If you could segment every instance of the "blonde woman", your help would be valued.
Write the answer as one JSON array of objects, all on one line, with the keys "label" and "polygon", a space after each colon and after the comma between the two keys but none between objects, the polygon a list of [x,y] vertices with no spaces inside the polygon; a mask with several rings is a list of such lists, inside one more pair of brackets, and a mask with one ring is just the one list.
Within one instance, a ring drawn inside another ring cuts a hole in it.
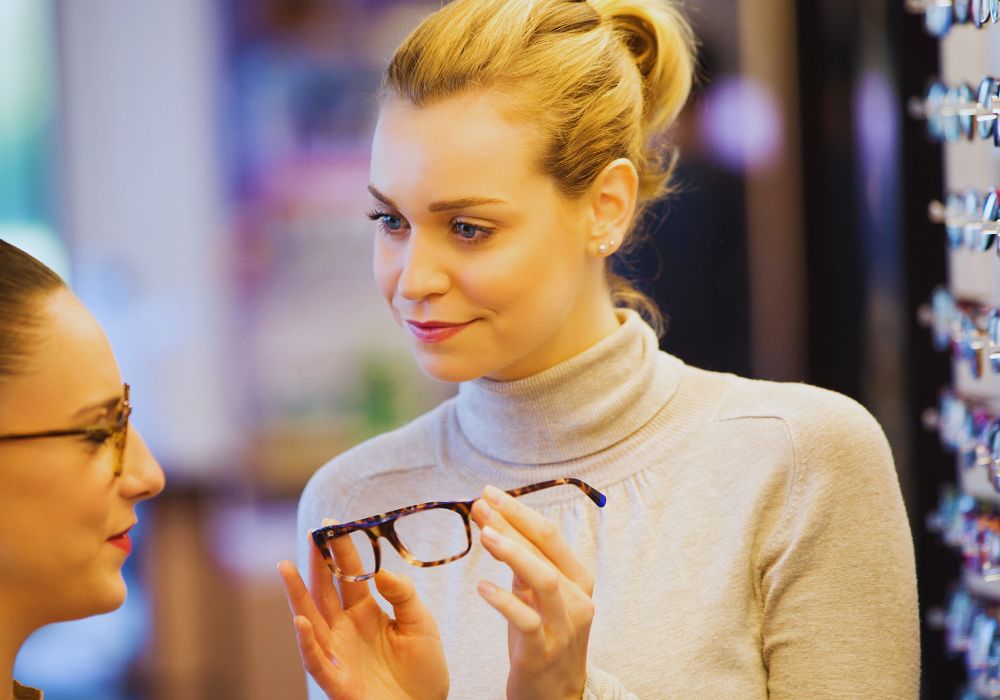
[{"label": "blonde woman", "polygon": [[[658,350],[656,309],[609,269],[609,259],[630,242],[639,212],[667,190],[671,164],[662,139],[690,92],[694,40],[675,5],[655,0],[456,0],[428,17],[399,47],[390,63],[372,151],[370,188],[376,282],[424,373],[460,385],[457,397],[398,430],[375,438],[334,459],[312,478],[299,503],[300,566],[310,570],[308,590],[289,561],[280,564],[313,697],[354,698],[763,698],[913,698],[918,692],[918,621],[912,542],[889,448],[877,423],[862,407],[841,395],[799,384],[777,384],[702,371]],[[476,526],[471,549],[463,546],[461,517],[467,507]],[[542,483],[543,489],[520,497],[519,487]]]},{"label": "blonde woman", "polygon": [[16,684],[11,675],[19,648],[32,632],[47,624],[108,612],[123,604],[127,590],[120,570],[131,549],[129,530],[137,523],[135,504],[162,491],[164,475],[137,432],[129,429],[130,402],[109,343],[99,325],[58,276],[34,258],[0,240],[0,515],[0,687],[5,697],[20,700],[41,698],[41,691]]}]

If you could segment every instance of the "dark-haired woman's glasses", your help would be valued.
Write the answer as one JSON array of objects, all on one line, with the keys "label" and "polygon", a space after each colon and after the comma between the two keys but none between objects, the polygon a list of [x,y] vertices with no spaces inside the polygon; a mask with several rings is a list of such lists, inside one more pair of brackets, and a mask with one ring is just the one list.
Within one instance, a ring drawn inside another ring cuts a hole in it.
[{"label": "dark-haired woman's glasses", "polygon": [[124,456],[131,406],[129,397],[130,393],[130,387],[126,382],[123,386],[123,397],[115,411],[107,420],[93,425],[80,428],[4,435],[0,435],[0,441],[33,440],[59,437],[78,436],[83,437],[94,443],[103,444],[111,440],[115,450],[114,476],[120,476],[124,468]]},{"label": "dark-haired woman's glasses", "polygon": [[[407,563],[419,567],[431,567],[445,564],[463,557],[471,550],[472,542],[470,515],[472,507],[477,498],[465,501],[428,502],[341,524],[325,526],[312,531],[312,537],[332,573],[343,581],[354,582],[368,580],[380,570],[381,558],[379,539],[385,537]],[[564,485],[572,485],[580,489],[600,508],[606,504],[606,496],[577,478],[561,478],[507,490],[507,494],[516,497],[544,489]]]}]

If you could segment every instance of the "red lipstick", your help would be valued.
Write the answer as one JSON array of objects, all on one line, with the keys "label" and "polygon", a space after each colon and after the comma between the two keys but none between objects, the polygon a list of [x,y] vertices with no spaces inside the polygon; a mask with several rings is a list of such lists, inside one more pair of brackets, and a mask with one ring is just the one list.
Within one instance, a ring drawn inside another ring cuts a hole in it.
[{"label": "red lipstick", "polygon": [[127,530],[126,531],[112,537],[108,538],[107,542],[122,550],[125,554],[127,556],[132,552],[132,543]]},{"label": "red lipstick", "polygon": [[407,326],[411,333],[420,341],[427,344],[438,343],[448,339],[460,332],[473,323],[470,322],[458,324],[436,321],[419,322],[407,320]]}]

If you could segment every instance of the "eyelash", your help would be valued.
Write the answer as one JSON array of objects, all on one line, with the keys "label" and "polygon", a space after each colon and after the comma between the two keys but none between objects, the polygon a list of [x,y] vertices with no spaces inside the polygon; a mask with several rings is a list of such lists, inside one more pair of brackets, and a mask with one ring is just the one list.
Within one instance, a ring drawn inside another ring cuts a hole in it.
[{"label": "eyelash", "polygon": [[[452,230],[459,226],[466,226],[482,234],[474,239],[463,238],[462,236],[458,236],[463,243],[467,245],[478,245],[484,242],[492,236],[495,231],[494,227],[486,227],[459,220],[452,222]],[[378,229],[383,235],[393,236],[398,234],[399,230],[389,228],[385,223],[385,219],[389,217],[396,218],[405,221],[403,217],[399,215],[377,210],[373,210],[366,213],[367,218],[378,223]]]}]

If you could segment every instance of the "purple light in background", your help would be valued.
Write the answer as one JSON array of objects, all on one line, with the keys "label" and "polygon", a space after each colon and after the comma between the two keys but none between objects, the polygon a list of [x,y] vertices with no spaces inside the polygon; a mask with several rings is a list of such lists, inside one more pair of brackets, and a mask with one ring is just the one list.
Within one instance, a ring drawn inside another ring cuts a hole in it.
[{"label": "purple light in background", "polygon": [[854,130],[857,135],[864,172],[867,173],[866,179],[877,179],[882,177],[884,168],[894,167],[895,151],[899,137],[898,132],[899,110],[895,93],[887,77],[878,71],[866,71],[854,92],[853,109]]},{"label": "purple light in background", "polygon": [[725,167],[736,171],[762,168],[774,161],[782,149],[782,120],[774,97],[767,87],[749,78],[733,76],[717,79],[705,92],[699,114],[699,129],[701,139],[711,157]]}]

